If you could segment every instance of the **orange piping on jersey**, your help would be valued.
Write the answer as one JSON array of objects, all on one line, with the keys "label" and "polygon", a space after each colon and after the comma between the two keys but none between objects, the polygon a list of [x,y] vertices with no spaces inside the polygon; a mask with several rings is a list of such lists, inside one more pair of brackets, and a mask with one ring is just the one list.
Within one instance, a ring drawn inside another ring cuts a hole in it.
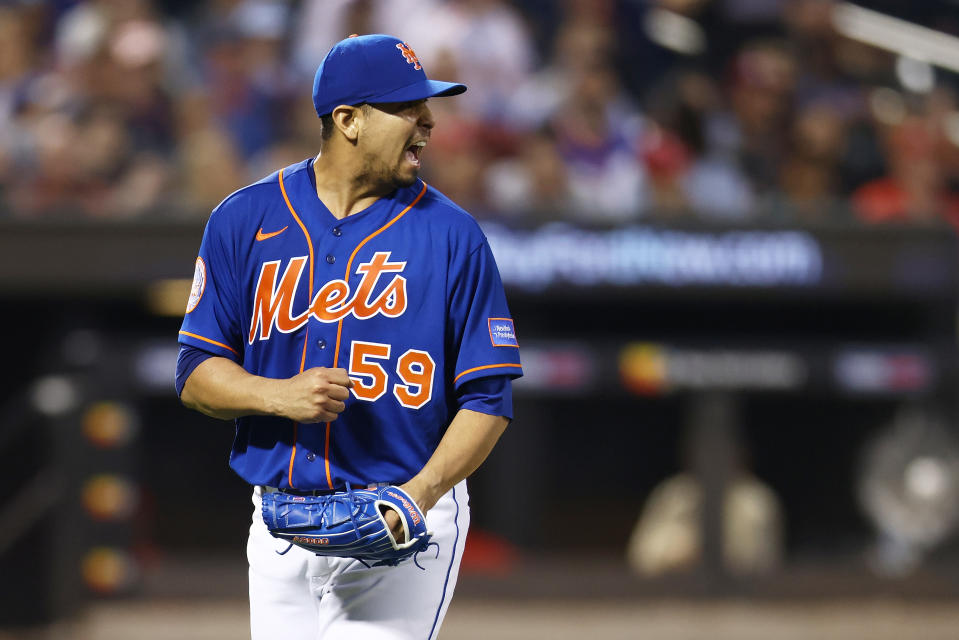
[{"label": "orange piping on jersey", "polygon": [[291,488],[295,488],[293,482],[293,465],[297,446],[298,428],[299,423],[295,422],[293,424],[294,431],[290,462],[288,469],[288,483]]},{"label": "orange piping on jersey", "polygon": [[324,454],[325,466],[325,470],[327,482],[330,489],[334,488],[332,482],[330,464],[329,460],[330,458],[329,454],[330,450],[331,430],[331,422],[326,422],[325,445]]},{"label": "orange piping on jersey", "polygon": [[510,367],[521,368],[522,364],[494,364],[481,366],[472,368],[464,371],[457,375],[454,379],[454,383],[461,377],[472,372],[482,370],[503,367]]},{"label": "orange piping on jersey", "polygon": [[305,369],[305,362],[307,347],[309,340],[309,329],[307,326],[301,359],[301,362],[299,370],[302,373]]},{"label": "orange piping on jersey", "polygon": [[[312,300],[313,296],[314,262],[314,252],[312,242],[308,231],[293,207],[289,199],[285,188],[283,170],[280,170],[278,177],[280,189],[285,203],[303,233],[308,245],[309,259],[308,265],[309,277],[309,296],[308,300]],[[294,487],[293,480],[293,469],[297,445],[298,427],[298,423],[294,422],[294,432],[293,441],[288,471],[288,479],[290,487]],[[308,341],[308,329],[307,327],[299,371],[302,373],[305,367],[305,360]]]},{"label": "orange piping on jersey", "polygon": [[[384,225],[363,239],[354,249],[347,263],[344,280],[349,283],[352,263],[358,252],[367,242],[394,224],[418,203],[427,190],[428,186],[425,182],[415,199],[398,214]],[[326,426],[326,432],[325,451],[324,455],[327,480],[330,489],[334,488],[332,482],[330,468],[330,455],[331,425],[329,421]],[[335,345],[333,367],[337,368],[341,339],[343,321],[342,317],[337,324],[337,331]]]},{"label": "orange piping on jersey", "polygon": [[225,344],[202,336],[192,333],[186,331],[180,330],[179,333],[180,334],[195,338],[221,347],[225,348],[237,355],[239,355],[237,351]]},{"label": "orange piping on jersey", "polygon": [[279,173],[279,184],[283,198],[289,210],[293,216],[304,235],[308,245],[309,257],[309,288],[310,296],[309,300],[312,301],[313,293],[313,278],[314,250],[310,236],[305,226],[295,211],[287,195],[285,188],[282,169]]},{"label": "orange piping on jersey", "polygon": [[391,226],[396,222],[415,206],[426,192],[428,185],[424,182],[421,190],[413,201],[397,215],[380,228],[368,236],[357,245],[350,257],[347,264],[345,279],[348,283],[352,263],[358,252],[367,242]]}]

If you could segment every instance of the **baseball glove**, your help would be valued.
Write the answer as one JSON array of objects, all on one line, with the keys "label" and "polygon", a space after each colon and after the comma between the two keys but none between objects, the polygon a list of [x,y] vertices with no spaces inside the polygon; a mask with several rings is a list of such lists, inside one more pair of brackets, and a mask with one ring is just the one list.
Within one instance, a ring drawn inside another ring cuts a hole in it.
[{"label": "baseball glove", "polygon": [[[388,486],[373,490],[354,490],[349,487],[344,491],[318,496],[302,496],[276,492],[262,494],[262,516],[272,535],[322,556],[350,557],[361,561],[368,566],[396,565],[405,559],[427,549],[432,533],[427,531],[425,516],[415,502],[405,491],[395,486]],[[399,514],[404,536],[402,540],[395,539],[383,515],[386,509],[392,509]]]}]

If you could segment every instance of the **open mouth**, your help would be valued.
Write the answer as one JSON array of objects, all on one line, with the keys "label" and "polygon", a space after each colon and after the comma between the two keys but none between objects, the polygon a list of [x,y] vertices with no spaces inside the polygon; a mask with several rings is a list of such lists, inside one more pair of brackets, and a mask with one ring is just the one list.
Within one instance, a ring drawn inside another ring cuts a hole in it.
[{"label": "open mouth", "polygon": [[426,141],[420,141],[409,146],[406,151],[405,154],[407,160],[416,167],[421,167],[420,158],[423,149],[426,145]]}]

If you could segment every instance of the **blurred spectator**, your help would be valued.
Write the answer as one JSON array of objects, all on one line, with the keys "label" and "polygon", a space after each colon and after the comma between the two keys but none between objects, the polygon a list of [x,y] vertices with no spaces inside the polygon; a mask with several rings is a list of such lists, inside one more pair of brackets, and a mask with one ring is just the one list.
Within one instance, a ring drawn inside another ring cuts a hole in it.
[{"label": "blurred spectator", "polygon": [[178,137],[177,164],[180,169],[179,179],[181,206],[189,210],[208,211],[246,180],[241,157],[232,139],[216,119],[210,97],[203,93],[192,93],[181,100],[177,118]]},{"label": "blurred spectator", "polygon": [[888,174],[868,183],[853,192],[852,201],[856,213],[863,221],[871,223],[895,222],[932,223],[951,222],[959,225],[959,195],[950,186],[945,172],[936,155],[940,134],[927,119],[911,115],[898,124],[889,127],[882,133]]},{"label": "blurred spectator", "polygon": [[570,217],[571,196],[566,166],[558,148],[555,137],[547,126],[540,130],[527,136],[521,141],[518,155],[504,160],[492,166],[487,174],[486,187],[492,207],[505,217],[523,215],[526,221],[541,223]]},{"label": "blurred spectator", "polygon": [[282,135],[267,148],[250,158],[246,164],[247,181],[265,176],[280,167],[296,163],[314,154],[316,149],[315,142],[321,136],[322,128],[309,95],[301,95],[287,103],[282,126]]},{"label": "blurred spectator", "polygon": [[[884,84],[890,80],[890,55],[886,52],[842,37],[834,30],[832,22],[833,0],[794,0],[786,5],[783,18],[791,41],[801,54],[795,98],[798,112],[803,112],[813,105],[831,110],[840,118],[843,143],[842,155],[834,169],[837,173],[835,206],[849,210],[841,198],[863,183],[881,175],[884,170],[880,151],[868,109],[868,93],[872,85]],[[800,160],[783,169],[791,182],[803,182],[802,175],[816,174],[815,168]],[[783,192],[781,200],[785,209],[789,209],[789,194]]]},{"label": "blurred spectator", "polygon": [[504,104],[508,124],[519,129],[531,130],[541,127],[570,96],[575,78],[587,73],[591,69],[601,68],[611,63],[614,34],[608,27],[588,22],[575,22],[565,21],[556,39],[553,52],[547,64],[537,71],[516,87]]},{"label": "blurred spectator", "polygon": [[582,70],[574,80],[566,101],[549,121],[556,135],[559,152],[565,164],[573,206],[568,209],[571,220],[588,224],[621,223],[636,220],[647,203],[646,175],[637,157],[637,147],[641,126],[640,115],[614,99],[619,95],[617,80],[610,66]]},{"label": "blurred spectator", "polygon": [[286,70],[285,62],[281,56],[283,37],[286,31],[288,14],[284,5],[260,0],[244,0],[229,13],[227,23],[213,30],[209,37],[204,55],[205,82],[209,88],[215,116],[230,134],[237,148],[246,159],[268,147],[278,136],[286,101],[296,85]]},{"label": "blurred spectator", "polygon": [[678,137],[667,131],[657,127],[650,127],[644,136],[640,154],[648,175],[649,195],[649,208],[657,215],[671,217],[681,213],[688,214],[691,209],[689,199],[684,188],[683,179],[687,174],[692,160],[690,151]]},{"label": "blurred spectator", "polygon": [[787,158],[781,167],[779,181],[780,191],[770,203],[771,214],[802,222],[824,222],[840,220],[843,216],[838,201],[840,181],[840,162],[845,146],[842,115],[829,104],[813,104],[799,113],[791,128]]},{"label": "blurred spectator", "polygon": [[[478,114],[465,108],[465,101],[435,100],[429,103],[435,120],[439,125],[432,130],[424,161],[424,179],[455,200],[477,217],[485,217],[490,211],[492,199],[484,184],[486,172],[490,164],[500,158],[514,154],[517,141],[513,133],[496,123],[483,121]],[[449,81],[460,76],[456,57],[448,51],[439,55],[429,73],[432,78]]]},{"label": "blurred spectator", "polygon": [[[686,71],[662,83],[651,95],[651,116],[663,129],[653,128],[643,142],[644,156],[648,169],[655,177],[654,189],[661,190],[662,179],[666,178],[674,183],[671,188],[680,192],[685,214],[712,220],[744,220],[754,215],[754,196],[752,187],[741,168],[736,146],[737,134],[731,117],[723,108],[719,89],[711,78],[701,72]],[[669,163],[673,168],[670,175],[662,176],[663,153],[683,161]],[[679,212],[674,206],[670,214]],[[658,213],[667,213],[661,207]]]},{"label": "blurred spectator", "polygon": [[612,66],[613,33],[605,21],[602,2],[594,13],[583,12],[583,3],[571,2],[566,5],[570,12],[560,26],[553,54],[548,64],[521,84],[506,105],[507,121],[511,127],[532,132],[525,140],[519,157],[494,165],[487,182],[492,203],[502,212],[520,207],[537,219],[563,219],[590,224],[605,224],[623,222],[638,217],[645,203],[645,172],[637,151],[642,122],[639,112],[624,90]]},{"label": "blurred spectator", "polygon": [[736,134],[736,148],[744,170],[759,194],[766,195],[776,187],[780,166],[785,157],[796,79],[796,59],[783,42],[764,40],[747,44],[733,59],[728,80],[728,90]]},{"label": "blurred spectator", "polygon": [[833,29],[831,17],[834,4],[831,0],[794,0],[786,5],[783,17],[789,40],[802,57],[796,70],[796,101],[802,105],[813,102],[830,104],[847,116],[861,107],[861,81],[866,80],[877,70],[875,65],[885,54],[870,55],[875,49],[861,49],[862,45],[844,39]]}]

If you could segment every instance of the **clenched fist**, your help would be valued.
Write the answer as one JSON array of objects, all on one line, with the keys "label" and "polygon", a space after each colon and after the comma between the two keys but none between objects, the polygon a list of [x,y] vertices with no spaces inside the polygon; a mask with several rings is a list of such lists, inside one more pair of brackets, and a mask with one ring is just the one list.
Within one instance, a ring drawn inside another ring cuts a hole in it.
[{"label": "clenched fist", "polygon": [[353,384],[349,378],[346,370],[341,368],[332,368],[316,367],[304,371],[289,379],[276,381],[280,384],[276,400],[278,404],[276,413],[299,423],[329,422],[336,419],[345,408],[345,401]]}]

